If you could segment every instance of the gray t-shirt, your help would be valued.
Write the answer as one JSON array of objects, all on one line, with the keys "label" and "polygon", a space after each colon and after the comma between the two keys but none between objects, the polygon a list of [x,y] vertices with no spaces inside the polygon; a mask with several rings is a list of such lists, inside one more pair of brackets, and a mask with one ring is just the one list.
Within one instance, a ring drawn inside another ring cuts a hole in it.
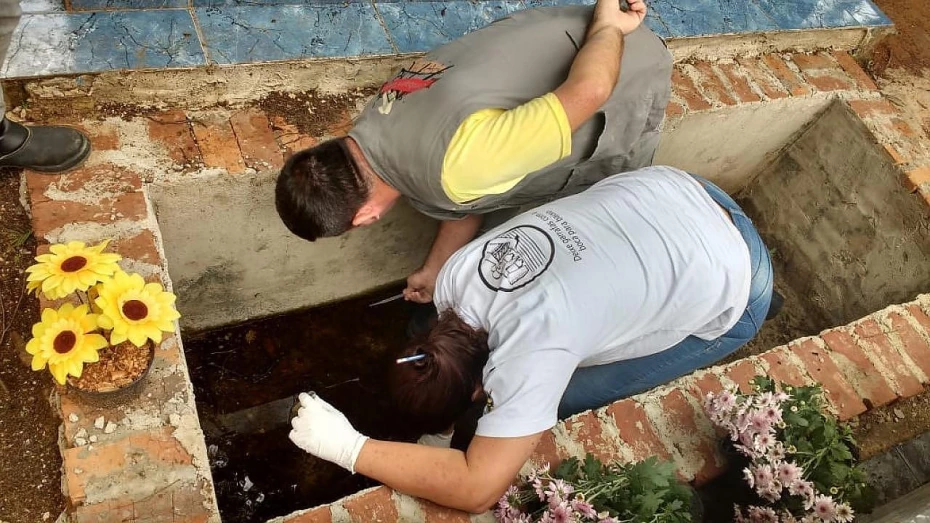
[{"label": "gray t-shirt", "polygon": [[583,193],[546,204],[513,219],[458,250],[439,272],[433,301],[441,312],[451,307],[468,323],[489,333],[490,358],[484,369],[483,386],[492,399],[492,407],[479,421],[477,435],[492,437],[519,437],[547,430],[557,423],[557,406],[575,369],[649,355],[671,347],[690,335],[712,340],[728,331],[738,320],[747,306],[750,283],[750,259],[746,244],[732,222],[695,179],[681,170],[656,166],[606,178]]}]

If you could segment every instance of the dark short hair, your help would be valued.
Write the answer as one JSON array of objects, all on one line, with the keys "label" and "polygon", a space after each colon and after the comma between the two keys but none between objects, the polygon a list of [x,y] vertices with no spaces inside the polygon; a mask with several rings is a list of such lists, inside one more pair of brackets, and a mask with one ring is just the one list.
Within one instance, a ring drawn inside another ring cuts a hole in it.
[{"label": "dark short hair", "polygon": [[398,412],[413,429],[429,434],[444,432],[455,424],[470,407],[475,390],[482,383],[483,369],[489,358],[488,337],[486,332],[469,327],[454,311],[448,310],[441,313],[436,324],[424,337],[413,342],[405,348],[401,356],[410,356],[422,353],[427,355],[424,359],[414,362],[395,364],[390,374],[390,386],[392,398]]},{"label": "dark short hair", "polygon": [[343,137],[324,142],[314,147],[296,153],[286,162],[277,179],[275,197],[276,209],[282,221],[292,233],[306,240],[313,241],[320,237],[337,236],[349,230],[355,215],[370,195],[370,186],[361,174],[348,150],[347,139]]}]

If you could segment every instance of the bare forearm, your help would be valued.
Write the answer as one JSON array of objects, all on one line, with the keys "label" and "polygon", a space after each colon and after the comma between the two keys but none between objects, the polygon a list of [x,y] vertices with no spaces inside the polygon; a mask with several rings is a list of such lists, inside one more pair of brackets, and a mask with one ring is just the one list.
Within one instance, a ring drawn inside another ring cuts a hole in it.
[{"label": "bare forearm", "polygon": [[579,127],[588,119],[608,100],[617,84],[620,72],[620,65],[624,42],[622,31],[612,26],[598,27],[593,23],[584,44],[577,54],[571,67],[568,77],[554,92],[561,102],[573,131]]},{"label": "bare forearm", "polygon": [[355,466],[357,472],[365,475],[406,494],[427,499],[441,505],[471,512],[477,512],[484,509],[484,494],[471,478],[465,454],[458,450],[432,447],[420,445],[372,440],[368,440],[363,447]]},{"label": "bare forearm", "polygon": [[445,221],[440,223],[438,231],[426,260],[422,266],[438,271],[451,255],[474,238],[482,222],[482,216],[474,213],[461,220]]}]

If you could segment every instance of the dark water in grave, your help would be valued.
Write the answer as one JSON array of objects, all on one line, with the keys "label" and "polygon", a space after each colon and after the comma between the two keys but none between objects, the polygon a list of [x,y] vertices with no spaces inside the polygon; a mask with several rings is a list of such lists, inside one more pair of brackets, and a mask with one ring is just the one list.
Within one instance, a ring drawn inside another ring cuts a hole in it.
[{"label": "dark water in grave", "polygon": [[396,288],[341,303],[202,334],[185,336],[185,349],[207,444],[222,519],[228,523],[261,521],[332,501],[376,484],[305,453],[288,440],[289,412],[298,393],[312,390],[343,412],[358,430],[369,436],[384,439],[412,441],[418,437],[396,420],[386,395],[386,372],[406,340],[405,331],[413,306],[401,300],[375,307],[367,307],[371,303],[400,291]]}]

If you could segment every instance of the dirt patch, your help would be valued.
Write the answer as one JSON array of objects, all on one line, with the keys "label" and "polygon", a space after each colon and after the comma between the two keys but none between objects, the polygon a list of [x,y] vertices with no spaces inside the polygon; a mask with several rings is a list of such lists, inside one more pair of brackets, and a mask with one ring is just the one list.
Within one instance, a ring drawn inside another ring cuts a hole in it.
[{"label": "dirt patch", "polygon": [[886,70],[901,68],[919,74],[930,68],[930,3],[925,0],[876,0],[877,5],[892,19],[898,33],[884,39],[875,49],[870,64],[871,71],[878,75],[884,75]]},{"label": "dirt patch", "polygon": [[128,385],[139,379],[149,366],[153,356],[153,346],[151,342],[146,343],[143,347],[138,347],[127,341],[112,347],[106,347],[98,352],[99,361],[86,365],[80,378],[69,378],[69,383],[79,389],[92,392],[111,392]]},{"label": "dirt patch", "polygon": [[59,420],[52,410],[48,399],[53,386],[51,376],[46,372],[38,373],[30,370],[28,356],[23,350],[34,322],[38,320],[38,304],[34,297],[24,295],[24,269],[32,263],[36,245],[32,237],[29,219],[19,202],[19,172],[0,171],[0,520],[12,523],[31,523],[54,520],[64,508],[60,487],[61,459],[57,443]]},{"label": "dirt patch", "polygon": [[903,443],[930,431],[930,390],[919,395],[909,398],[869,411],[850,423],[860,452],[860,459],[864,461],[897,445]]},{"label": "dirt patch", "polygon": [[351,115],[356,112],[356,107],[370,98],[378,91],[375,87],[354,89],[346,93],[326,94],[315,91],[308,91],[292,93],[275,92],[267,95],[258,102],[258,106],[270,117],[280,117],[308,136],[316,137],[345,134],[351,126]]}]

